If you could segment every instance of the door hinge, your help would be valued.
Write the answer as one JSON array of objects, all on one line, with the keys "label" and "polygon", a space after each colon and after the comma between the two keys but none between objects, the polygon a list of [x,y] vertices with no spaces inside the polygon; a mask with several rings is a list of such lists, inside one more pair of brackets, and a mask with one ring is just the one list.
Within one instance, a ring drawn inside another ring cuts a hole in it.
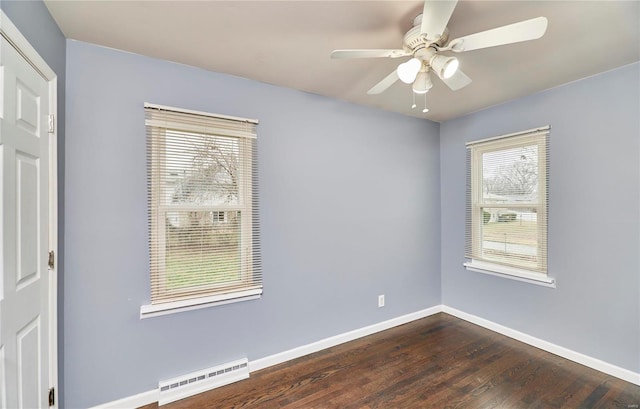
[{"label": "door hinge", "polygon": [[50,114],[48,117],[48,127],[49,125],[48,133],[54,133],[55,129],[55,119],[53,114]]},{"label": "door hinge", "polygon": [[48,400],[50,408],[51,407],[55,405],[55,392],[54,388],[50,388],[49,391]]},{"label": "door hinge", "polygon": [[48,265],[49,269],[53,269],[55,264],[55,255],[54,251],[49,251],[48,256]]}]

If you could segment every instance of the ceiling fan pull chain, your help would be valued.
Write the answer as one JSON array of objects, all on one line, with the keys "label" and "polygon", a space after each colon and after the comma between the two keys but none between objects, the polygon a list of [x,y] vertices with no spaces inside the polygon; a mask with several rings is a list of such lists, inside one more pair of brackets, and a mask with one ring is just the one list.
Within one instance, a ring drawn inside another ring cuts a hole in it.
[{"label": "ceiling fan pull chain", "polygon": [[424,96],[424,108],[422,112],[425,113],[427,113],[429,110],[426,105],[427,105],[427,98],[426,94],[427,94],[425,91]]},{"label": "ceiling fan pull chain", "polygon": [[412,91],[413,103],[411,107],[413,109],[417,108],[416,107],[415,94],[415,91],[414,93],[412,89]]}]

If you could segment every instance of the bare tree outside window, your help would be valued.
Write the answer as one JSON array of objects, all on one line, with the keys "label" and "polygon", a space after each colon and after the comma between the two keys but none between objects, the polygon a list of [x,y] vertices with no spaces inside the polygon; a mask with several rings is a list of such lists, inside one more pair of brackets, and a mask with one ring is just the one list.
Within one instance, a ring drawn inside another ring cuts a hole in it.
[{"label": "bare tree outside window", "polygon": [[485,195],[493,195],[502,196],[517,200],[518,197],[529,199],[537,193],[538,181],[538,157],[537,146],[533,145],[487,153],[483,154],[483,188]]},{"label": "bare tree outside window", "polygon": [[[167,172],[166,187],[171,203],[178,206],[175,211],[166,213],[166,247],[167,281],[175,287],[192,286],[200,282],[210,284],[212,275],[219,275],[222,280],[229,281],[229,274],[239,274],[240,252],[240,210],[221,210],[218,206],[238,204],[239,198],[238,173],[239,151],[237,140],[233,138],[196,134],[172,134],[167,131],[167,144],[178,143],[172,139],[189,139],[191,148],[177,157],[167,157]],[[178,210],[181,205],[203,209]]]}]

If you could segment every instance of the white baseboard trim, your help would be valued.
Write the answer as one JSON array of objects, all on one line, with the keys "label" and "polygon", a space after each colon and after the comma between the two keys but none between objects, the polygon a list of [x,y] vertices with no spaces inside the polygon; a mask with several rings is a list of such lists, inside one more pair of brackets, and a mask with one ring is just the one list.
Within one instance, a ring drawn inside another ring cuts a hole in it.
[{"label": "white baseboard trim", "polygon": [[[618,378],[640,386],[640,374],[554,344],[485,319],[444,305],[437,305],[432,307],[338,335],[327,338],[321,340],[249,362],[249,371],[253,372],[316,352],[369,335],[438,313],[443,312],[522,342]],[[159,397],[159,390],[156,389],[93,407],[92,409],[131,409],[157,402]]]},{"label": "white baseboard trim", "polygon": [[159,394],[158,389],[154,389],[149,391],[110,402],[93,407],[89,409],[133,409],[153,403],[159,401]]},{"label": "white baseboard trim", "polygon": [[640,385],[640,374],[583,354],[518,331],[474,315],[443,305],[442,310],[443,312],[472,323],[543,350],[594,369],[634,384]]},{"label": "white baseboard trim", "polygon": [[[249,371],[252,372],[262,369],[313,353],[334,346],[376,333],[432,315],[442,311],[442,304],[375,324],[334,336],[289,350],[249,362]],[[149,391],[93,407],[89,409],[133,409],[159,401],[159,393],[157,389]]]},{"label": "white baseboard trim", "polygon": [[419,319],[435,314],[442,311],[442,304],[375,324],[324,339],[305,345],[252,361],[249,364],[250,372],[252,372],[285,362],[294,359],[363,337],[369,335],[389,329]]}]

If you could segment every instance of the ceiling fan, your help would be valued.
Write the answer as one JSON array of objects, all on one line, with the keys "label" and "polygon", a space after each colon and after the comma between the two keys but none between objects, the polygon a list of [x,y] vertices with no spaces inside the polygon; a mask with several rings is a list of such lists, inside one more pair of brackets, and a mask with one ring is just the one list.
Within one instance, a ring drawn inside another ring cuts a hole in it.
[{"label": "ceiling fan", "polygon": [[434,72],[451,90],[456,91],[472,83],[471,79],[459,69],[459,61],[454,57],[440,54],[449,51],[456,53],[537,39],[543,36],[547,27],[547,18],[539,17],[457,38],[449,41],[449,33],[447,26],[458,0],[441,1],[433,0],[425,0],[422,14],[415,17],[412,28],[405,34],[402,49],[356,49],[334,50],[331,54],[332,59],[388,57],[393,58],[412,56],[413,58],[401,64],[391,73],[366,93],[372,95],[382,93],[398,80],[411,85],[415,94],[425,94],[433,85],[429,72]]}]

